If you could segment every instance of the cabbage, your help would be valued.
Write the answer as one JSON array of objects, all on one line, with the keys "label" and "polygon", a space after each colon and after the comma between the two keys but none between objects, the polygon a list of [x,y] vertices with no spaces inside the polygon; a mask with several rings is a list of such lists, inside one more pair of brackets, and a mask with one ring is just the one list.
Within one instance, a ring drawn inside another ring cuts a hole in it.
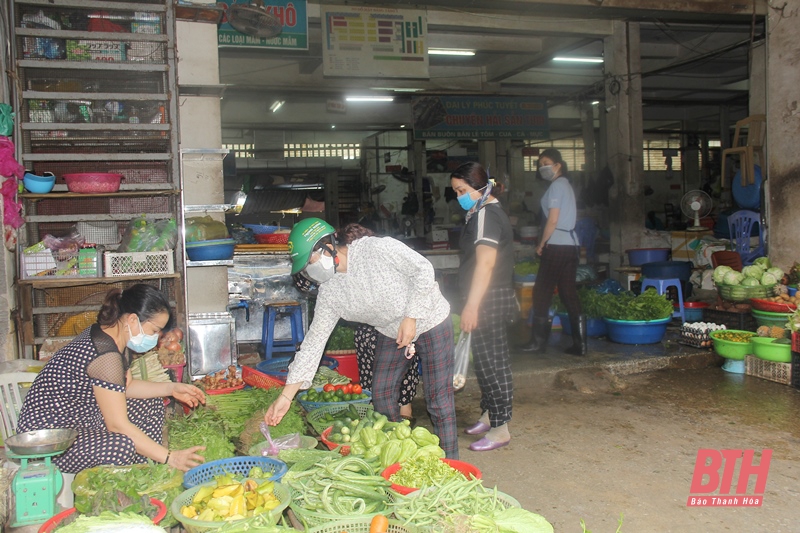
[{"label": "cabbage", "polygon": [[768,269],[767,269],[766,273],[769,273],[775,276],[779,283],[781,281],[784,276],[784,273],[780,268],[776,267],[772,267]]},{"label": "cabbage", "polygon": [[778,279],[772,274],[768,272],[764,273],[761,279],[761,284],[764,285],[773,285],[778,283]]},{"label": "cabbage", "polygon": [[763,275],[766,269],[762,269],[760,266],[753,264],[755,265],[745,266],[742,270],[742,274],[746,277],[754,278],[759,280]]},{"label": "cabbage", "polygon": [[712,276],[715,283],[722,283],[725,275],[729,272],[732,272],[733,270],[730,266],[722,265],[717,267],[714,271]]},{"label": "cabbage", "polygon": [[761,282],[757,279],[752,277],[745,277],[745,278],[741,283],[741,285],[746,286],[759,286]]},{"label": "cabbage", "polygon": [[732,270],[724,275],[723,283],[727,285],[738,285],[744,280],[744,276],[742,273]]},{"label": "cabbage", "polygon": [[761,267],[765,271],[772,267],[770,260],[766,257],[760,257],[756,259],[755,259],[752,265],[756,265]]}]

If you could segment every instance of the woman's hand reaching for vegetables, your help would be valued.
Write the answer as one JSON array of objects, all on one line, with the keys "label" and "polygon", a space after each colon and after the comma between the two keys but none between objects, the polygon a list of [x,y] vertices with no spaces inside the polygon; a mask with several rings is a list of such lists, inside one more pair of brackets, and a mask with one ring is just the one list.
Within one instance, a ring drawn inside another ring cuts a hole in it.
[{"label": "woman's hand reaching for vegetables", "polygon": [[276,426],[282,419],[288,411],[291,405],[291,397],[282,392],[274,402],[269,407],[264,417],[266,423],[271,426]]},{"label": "woman's hand reaching for vegetables", "polygon": [[205,450],[205,446],[196,446],[183,450],[170,451],[169,454],[167,463],[172,467],[185,472],[203,463],[205,458],[195,452]]},{"label": "woman's hand reaching for vegetables", "polygon": [[175,398],[176,400],[193,408],[200,404],[205,404],[206,400],[204,392],[195,386],[182,383],[175,383],[173,389],[171,396]]}]

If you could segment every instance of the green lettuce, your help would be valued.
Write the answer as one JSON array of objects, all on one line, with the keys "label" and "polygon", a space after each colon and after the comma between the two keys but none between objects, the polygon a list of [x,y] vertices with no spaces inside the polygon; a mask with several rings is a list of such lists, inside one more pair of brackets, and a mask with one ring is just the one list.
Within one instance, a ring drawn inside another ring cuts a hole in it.
[{"label": "green lettuce", "polygon": [[554,527],[541,515],[519,508],[508,508],[497,512],[491,517],[497,526],[498,533],[554,533]]}]

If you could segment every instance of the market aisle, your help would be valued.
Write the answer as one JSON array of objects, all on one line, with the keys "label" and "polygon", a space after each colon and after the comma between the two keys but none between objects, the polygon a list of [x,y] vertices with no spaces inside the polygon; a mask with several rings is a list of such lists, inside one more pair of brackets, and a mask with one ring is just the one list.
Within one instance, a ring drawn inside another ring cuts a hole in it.
[{"label": "market aisle", "polygon": [[[481,468],[485,483],[513,496],[527,509],[543,514],[559,532],[581,532],[581,518],[593,533],[615,532],[620,514],[624,514],[623,533],[713,532],[774,533],[797,531],[800,511],[796,504],[800,486],[800,425],[796,422],[800,406],[800,391],[754,377],[728,374],[716,367],[697,370],[665,370],[616,379],[594,367],[564,371],[548,386],[521,370],[515,377],[514,418],[510,425],[513,440],[507,448],[479,454],[466,449],[474,438],[460,433],[461,458]],[[699,448],[774,450],[763,505],[755,508],[686,508],[697,452]],[[457,400],[460,431],[475,420],[478,388],[471,382]]]}]

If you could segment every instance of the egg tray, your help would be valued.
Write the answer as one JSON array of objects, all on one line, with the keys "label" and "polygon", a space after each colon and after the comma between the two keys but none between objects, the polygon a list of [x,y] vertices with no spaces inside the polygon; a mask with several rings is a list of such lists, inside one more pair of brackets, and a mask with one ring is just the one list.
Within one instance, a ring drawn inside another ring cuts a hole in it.
[{"label": "egg tray", "polygon": [[681,344],[697,348],[713,349],[713,342],[709,336],[710,330],[708,329],[702,331],[692,328],[686,328],[685,326],[681,326],[680,331],[680,337],[678,341]]}]

